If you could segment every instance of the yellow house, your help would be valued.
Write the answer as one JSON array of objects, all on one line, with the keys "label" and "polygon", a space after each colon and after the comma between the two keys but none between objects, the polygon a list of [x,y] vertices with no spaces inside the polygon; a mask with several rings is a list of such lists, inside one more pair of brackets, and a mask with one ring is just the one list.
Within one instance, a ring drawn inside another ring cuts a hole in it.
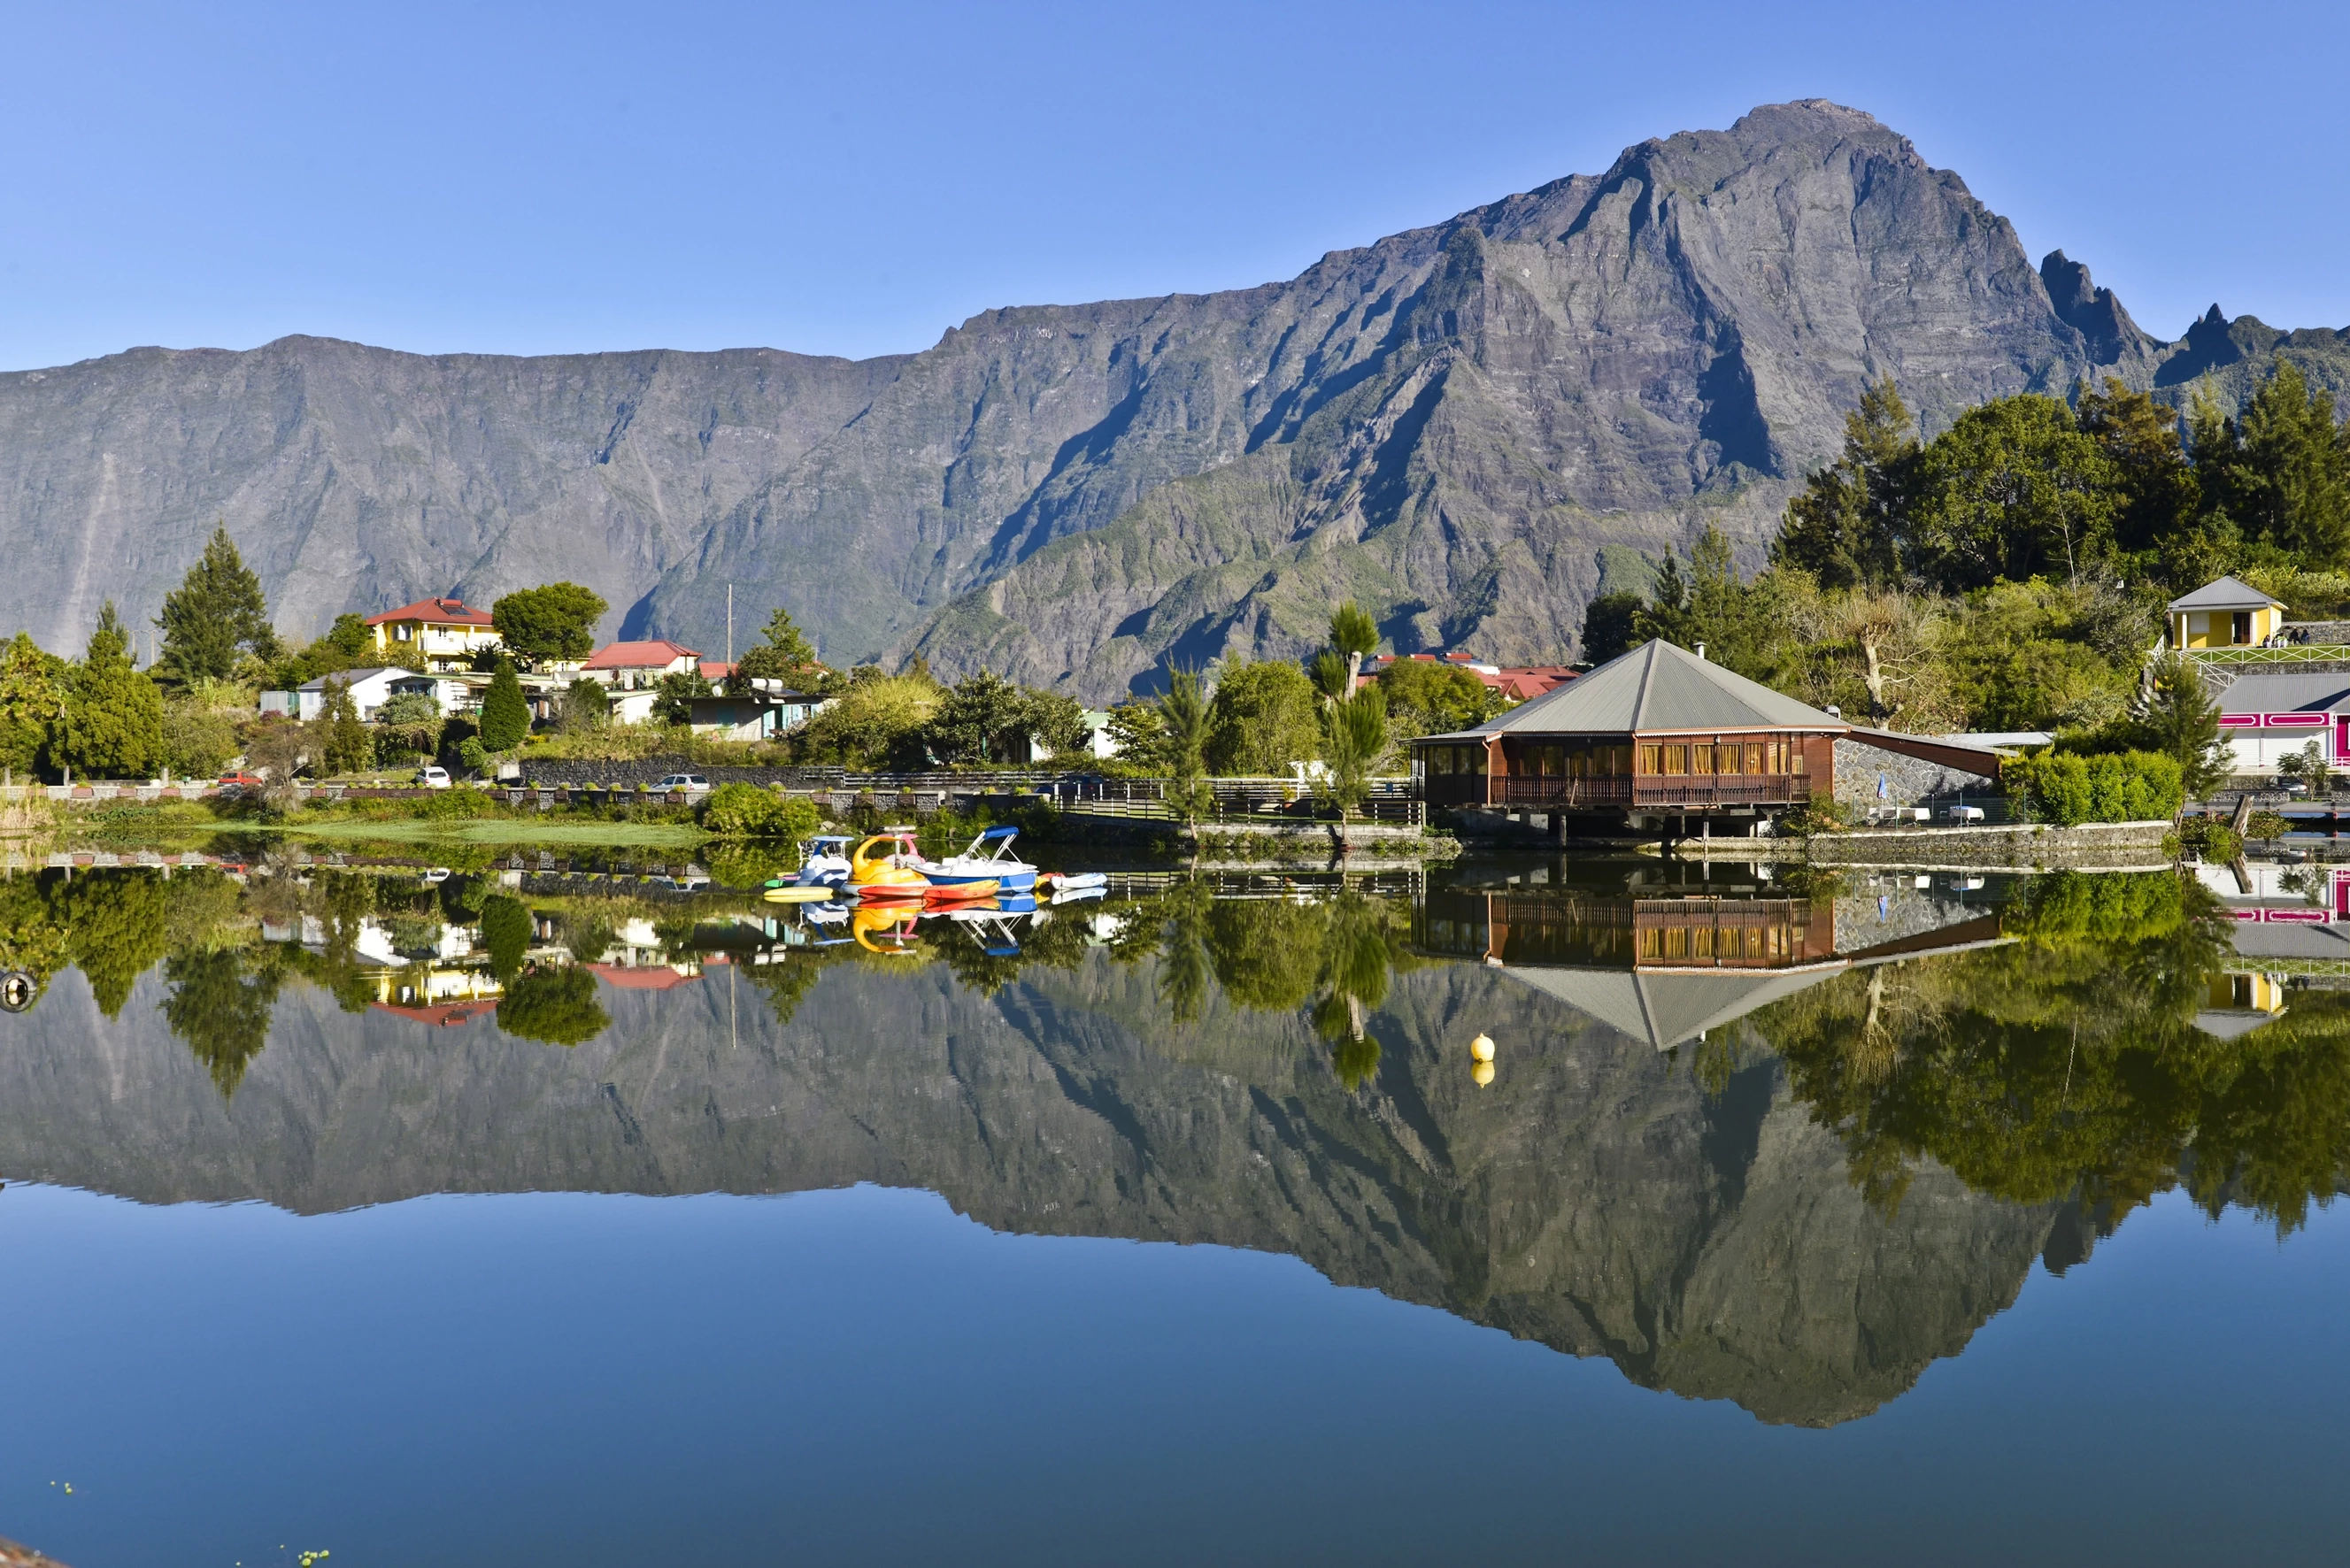
[{"label": "yellow house", "polygon": [[423,600],[366,618],[377,648],[392,663],[410,663],[409,655],[420,655],[425,670],[443,670],[466,667],[477,651],[498,647],[501,642],[491,614],[473,608],[453,597]]},{"label": "yellow house", "polygon": [[2206,649],[2262,646],[2283,628],[2284,604],[2229,575],[2199,588],[2168,604],[2168,642],[2172,649]]},{"label": "yellow house", "polygon": [[2221,1039],[2235,1038],[2273,1021],[2287,1010],[2286,990],[2280,977],[2263,973],[2229,972],[2211,975],[2208,980],[2206,1005],[2192,1018],[2195,1028]]}]

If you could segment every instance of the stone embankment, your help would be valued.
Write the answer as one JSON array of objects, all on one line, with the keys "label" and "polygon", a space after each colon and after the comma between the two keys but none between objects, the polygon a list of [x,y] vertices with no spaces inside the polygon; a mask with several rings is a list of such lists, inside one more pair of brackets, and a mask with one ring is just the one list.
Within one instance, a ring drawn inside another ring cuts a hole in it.
[{"label": "stone embankment", "polygon": [[1973,867],[2136,869],[2166,867],[2172,859],[2166,844],[2174,828],[2166,820],[2057,826],[2041,824],[1873,829],[1794,838],[1682,840],[1675,847],[1681,856],[1804,862],[1825,866],[1878,866]]},{"label": "stone embankment", "polygon": [[0,1568],[68,1568],[65,1564],[33,1549],[5,1538],[0,1538]]}]

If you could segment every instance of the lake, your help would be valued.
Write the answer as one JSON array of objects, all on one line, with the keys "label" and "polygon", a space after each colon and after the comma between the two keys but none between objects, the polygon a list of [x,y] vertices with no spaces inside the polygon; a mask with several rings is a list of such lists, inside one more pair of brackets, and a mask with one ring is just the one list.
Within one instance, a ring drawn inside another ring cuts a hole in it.
[{"label": "lake", "polygon": [[0,1255],[8,1282],[0,1384],[0,1530],[78,1567],[519,1563],[2114,1562],[2335,1561],[2350,1510],[2332,1474],[2350,1422],[2350,1234],[2334,1200],[2350,1164],[2350,873],[2319,866],[2043,877],[1530,857],[1368,876],[1119,870],[1101,898],[913,922],[767,905],[681,864],[474,848],[452,864],[291,841],[12,870],[0,895]]}]

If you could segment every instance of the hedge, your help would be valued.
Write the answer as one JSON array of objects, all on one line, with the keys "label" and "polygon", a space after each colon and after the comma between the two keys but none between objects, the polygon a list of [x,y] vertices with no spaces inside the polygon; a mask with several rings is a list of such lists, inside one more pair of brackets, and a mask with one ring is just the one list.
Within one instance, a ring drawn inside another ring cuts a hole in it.
[{"label": "hedge", "polygon": [[2181,769],[2176,759],[2162,754],[2137,752],[2086,756],[2049,752],[2004,763],[2001,777],[2022,817],[2064,826],[2094,822],[2165,820],[2175,818],[2183,803]]}]

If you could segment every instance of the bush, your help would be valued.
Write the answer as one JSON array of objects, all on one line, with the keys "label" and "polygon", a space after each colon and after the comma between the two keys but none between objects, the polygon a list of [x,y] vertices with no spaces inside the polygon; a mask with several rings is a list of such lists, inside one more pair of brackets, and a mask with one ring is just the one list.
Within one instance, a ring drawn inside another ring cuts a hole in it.
[{"label": "bush", "polygon": [[2254,840],[2272,840],[2282,836],[2288,829],[2288,823],[2279,815],[2272,812],[2255,812],[2250,816],[2247,826],[2248,836]]},{"label": "bush", "polygon": [[2242,842],[2227,823],[2216,817],[2193,817],[2181,824],[2178,838],[2182,846],[2192,851],[2208,863],[2223,864],[2236,859],[2241,853]]},{"label": "bush", "polygon": [[801,838],[816,832],[819,817],[814,804],[804,798],[787,797],[746,783],[728,783],[716,787],[701,805],[700,823],[709,832],[723,837],[760,837]]},{"label": "bush", "polygon": [[2133,752],[2090,756],[2047,752],[2004,764],[2001,776],[2022,817],[2061,826],[2087,823],[2155,820],[2175,818],[2183,803],[2182,773],[2177,759],[2151,753]]}]

